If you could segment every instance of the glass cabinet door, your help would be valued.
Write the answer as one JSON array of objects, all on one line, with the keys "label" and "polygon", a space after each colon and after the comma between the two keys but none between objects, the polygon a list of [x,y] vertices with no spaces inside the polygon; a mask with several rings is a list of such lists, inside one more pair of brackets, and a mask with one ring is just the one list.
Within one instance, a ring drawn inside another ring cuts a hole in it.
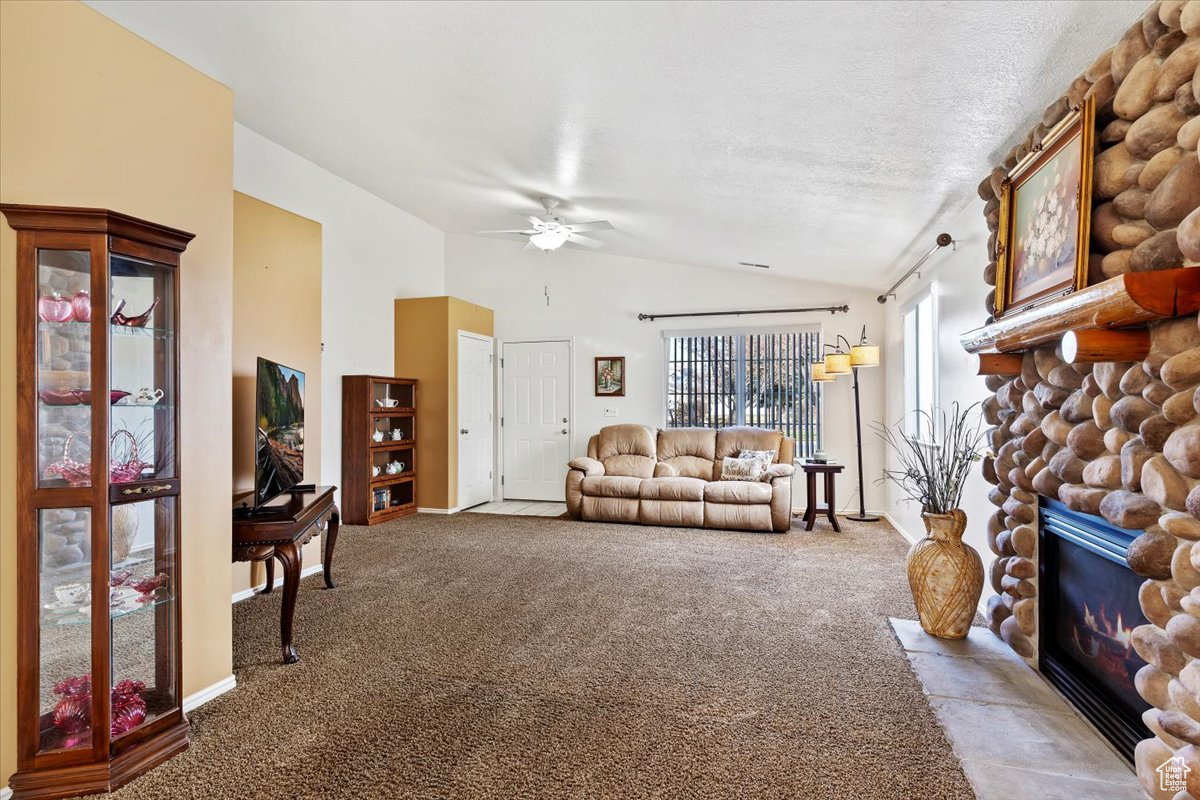
[{"label": "glass cabinet door", "polygon": [[39,569],[38,574],[38,597],[40,617],[38,655],[39,702],[39,751],[90,747],[92,740],[91,649],[92,645],[91,536],[91,509],[86,507],[42,509],[37,516]]},{"label": "glass cabinet door", "polygon": [[91,342],[90,253],[86,250],[56,250],[38,248],[37,253],[37,328],[36,332],[37,484],[39,488],[67,486],[81,487],[90,485],[91,433]]},{"label": "glass cabinet door", "polygon": [[176,640],[174,603],[178,584],[175,547],[177,519],[177,497],[168,496],[155,499],[119,504],[112,506],[110,525],[111,570],[110,581],[110,656],[112,683],[111,705],[112,709],[111,734],[114,741],[178,707],[178,688],[175,683],[177,653],[174,644]]},{"label": "glass cabinet door", "polygon": [[110,481],[114,484],[175,477],[177,473],[175,415],[177,397],[174,335],[176,322],[174,269],[168,266],[114,254],[110,258],[109,337],[110,359]]}]

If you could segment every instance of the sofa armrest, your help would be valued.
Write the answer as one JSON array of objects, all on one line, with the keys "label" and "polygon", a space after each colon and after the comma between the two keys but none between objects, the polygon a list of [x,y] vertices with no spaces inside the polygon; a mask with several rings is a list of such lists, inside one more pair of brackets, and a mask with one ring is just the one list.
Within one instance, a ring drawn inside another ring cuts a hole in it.
[{"label": "sofa armrest", "polygon": [[657,462],[654,468],[653,477],[679,477],[679,472],[673,465],[663,462]]},{"label": "sofa armrest", "polygon": [[764,480],[771,480],[780,477],[790,477],[794,475],[795,469],[792,464],[777,463],[769,466],[764,475]]},{"label": "sofa armrest", "polygon": [[570,460],[567,467],[571,470],[577,470],[583,472],[586,477],[601,476],[605,474],[605,469],[603,464],[599,461],[595,459],[587,457],[580,457]]}]

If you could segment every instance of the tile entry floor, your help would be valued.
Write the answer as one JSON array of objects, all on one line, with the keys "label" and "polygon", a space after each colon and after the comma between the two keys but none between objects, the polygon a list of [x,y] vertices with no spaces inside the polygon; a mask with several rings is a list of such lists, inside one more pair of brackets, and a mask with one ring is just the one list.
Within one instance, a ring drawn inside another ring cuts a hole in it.
[{"label": "tile entry floor", "polygon": [[512,515],[557,517],[566,513],[566,503],[554,502],[518,500],[504,500],[487,503],[463,510],[467,513],[479,513]]},{"label": "tile entry floor", "polygon": [[1134,772],[1044,679],[987,629],[975,626],[965,641],[942,640],[924,633],[916,621],[892,619],[891,624],[980,800],[1007,800],[1018,797],[1045,800],[1134,800],[1143,796]]}]

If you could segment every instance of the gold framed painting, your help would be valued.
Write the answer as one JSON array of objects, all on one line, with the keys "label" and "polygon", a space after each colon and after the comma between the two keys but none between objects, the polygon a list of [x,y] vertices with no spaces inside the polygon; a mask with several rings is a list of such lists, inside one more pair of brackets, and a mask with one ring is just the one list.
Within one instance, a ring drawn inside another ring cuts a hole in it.
[{"label": "gold framed painting", "polygon": [[1016,165],[1002,184],[996,249],[997,275],[995,302],[996,317],[1019,311],[1085,287],[1088,273],[1095,111],[1093,100],[1089,97],[1049,132],[1038,149]]}]

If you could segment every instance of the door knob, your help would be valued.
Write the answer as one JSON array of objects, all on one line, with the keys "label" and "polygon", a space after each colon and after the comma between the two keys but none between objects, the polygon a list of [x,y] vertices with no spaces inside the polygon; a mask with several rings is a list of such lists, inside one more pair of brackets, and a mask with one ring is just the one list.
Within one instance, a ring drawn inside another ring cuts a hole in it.
[{"label": "door knob", "polygon": [[460,430],[460,434],[465,435],[469,434],[469,430],[464,428],[463,428],[461,429]]},{"label": "door knob", "polygon": [[567,428],[563,428],[561,432],[563,435],[568,434],[568,430]]}]

